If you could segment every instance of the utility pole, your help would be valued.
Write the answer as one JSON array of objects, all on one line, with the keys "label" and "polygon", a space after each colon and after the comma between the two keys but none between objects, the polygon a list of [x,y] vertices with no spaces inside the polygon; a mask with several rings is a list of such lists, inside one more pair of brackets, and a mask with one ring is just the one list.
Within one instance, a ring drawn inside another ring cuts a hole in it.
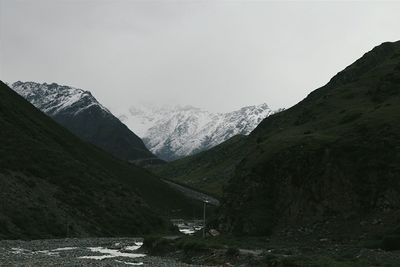
[{"label": "utility pole", "polygon": [[209,201],[205,199],[203,203],[203,238],[205,238],[206,234],[205,236],[206,224],[206,205],[208,202]]},{"label": "utility pole", "polygon": [[66,224],[66,236],[68,239],[69,235],[69,222],[67,217]]}]

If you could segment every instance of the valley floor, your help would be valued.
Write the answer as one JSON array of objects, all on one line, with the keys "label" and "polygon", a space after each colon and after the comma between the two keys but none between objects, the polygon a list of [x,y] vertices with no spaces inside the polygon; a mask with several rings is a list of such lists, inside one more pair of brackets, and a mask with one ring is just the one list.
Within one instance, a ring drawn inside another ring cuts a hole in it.
[{"label": "valley floor", "polygon": [[[321,240],[316,243],[306,245],[286,242],[279,244],[266,241],[245,240],[203,239],[196,237],[183,237],[183,239],[171,239],[172,243],[180,242],[179,250],[173,245],[168,247],[173,248],[169,252],[158,254],[163,256],[154,256],[146,255],[147,251],[142,249],[143,239],[139,238],[96,238],[76,239],[78,238],[46,240],[22,241],[18,240],[8,241],[0,241],[0,266],[40,267],[95,266],[141,266],[164,267],[227,266],[240,266],[321,267],[337,267],[400,266],[400,251],[394,251],[390,252],[377,249],[369,249],[339,244],[332,244],[328,241]],[[247,247],[248,244],[249,249],[236,249],[235,247]]]},{"label": "valley floor", "polygon": [[43,267],[52,266],[62,267],[79,266],[141,266],[168,267],[172,266],[181,267],[197,266],[177,262],[169,258],[154,257],[145,255],[139,248],[142,244],[143,240],[139,238],[89,238],[87,239],[70,239],[48,240],[22,241],[0,241],[0,266],[8,267],[13,266],[34,267],[39,266]]}]

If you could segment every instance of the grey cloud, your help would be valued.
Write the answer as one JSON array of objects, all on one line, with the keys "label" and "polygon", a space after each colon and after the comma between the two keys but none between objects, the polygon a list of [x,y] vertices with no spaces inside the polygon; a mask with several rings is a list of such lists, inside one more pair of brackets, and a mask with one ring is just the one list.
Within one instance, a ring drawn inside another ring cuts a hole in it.
[{"label": "grey cloud", "polygon": [[374,46],[386,41],[400,40],[400,2],[306,2],[224,1],[45,1],[0,0],[0,76],[4,81],[29,80],[43,82],[56,82],[91,90],[101,102],[112,109],[129,106],[141,102],[157,104],[189,104],[217,111],[229,111],[245,105],[267,102],[274,108],[289,107],[302,99],[311,91],[324,84],[335,74]]}]

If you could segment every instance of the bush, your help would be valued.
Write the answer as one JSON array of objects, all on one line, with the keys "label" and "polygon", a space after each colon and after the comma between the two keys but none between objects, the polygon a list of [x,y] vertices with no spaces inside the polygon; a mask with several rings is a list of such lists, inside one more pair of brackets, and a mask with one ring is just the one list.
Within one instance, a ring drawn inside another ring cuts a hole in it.
[{"label": "bush", "polygon": [[187,241],[180,243],[180,247],[186,252],[197,251],[203,251],[207,249],[207,245],[206,243],[199,240],[187,240]]},{"label": "bush", "polygon": [[227,257],[234,257],[239,256],[240,252],[238,248],[233,248],[231,247],[227,249],[226,253],[225,253]]},{"label": "bush", "polygon": [[149,254],[154,255],[162,255],[172,251],[175,250],[175,247],[172,240],[169,240],[159,236],[147,236],[146,238],[145,236],[143,243],[143,247]]},{"label": "bush", "polygon": [[398,234],[391,234],[393,235],[388,235],[383,238],[382,243],[382,248],[385,250],[391,251],[394,250],[400,250],[400,235]]}]

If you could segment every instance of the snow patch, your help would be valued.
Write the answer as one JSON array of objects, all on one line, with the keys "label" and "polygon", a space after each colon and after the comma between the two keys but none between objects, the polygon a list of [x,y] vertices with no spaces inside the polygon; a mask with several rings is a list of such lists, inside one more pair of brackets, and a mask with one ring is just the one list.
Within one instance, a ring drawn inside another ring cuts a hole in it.
[{"label": "snow patch", "polygon": [[128,265],[139,266],[145,264],[142,262],[127,262],[116,260],[115,261],[115,262],[122,263]]},{"label": "snow patch", "polygon": [[127,246],[123,249],[130,251],[134,251],[140,248],[143,244],[143,242],[135,242],[135,245]]},{"label": "snow patch", "polygon": [[[52,116],[62,112],[67,112],[71,111],[75,115],[92,106],[97,106],[105,112],[110,113],[107,108],[103,106],[92,96],[90,92],[77,88],[55,84],[56,83],[49,84],[45,83],[41,84],[33,82],[17,82],[12,84],[11,88],[31,103],[37,108],[49,115]],[[78,110],[75,110],[75,106],[79,106]]]},{"label": "snow patch", "polygon": [[120,257],[129,258],[139,258],[147,256],[144,254],[136,253],[132,253],[120,252],[119,250],[100,247],[88,247],[87,250],[88,248],[91,252],[95,252],[99,253],[104,254],[106,255],[92,256],[84,256],[78,257],[82,259],[87,259],[102,260],[108,258]]},{"label": "snow patch", "polygon": [[48,256],[59,256],[59,252],[55,252],[50,250],[44,250],[40,251],[37,251],[33,252],[37,254],[38,253],[44,254]]},{"label": "snow patch", "polygon": [[64,251],[75,250],[79,248],[77,247],[63,247],[61,248],[54,249],[51,251]]},{"label": "snow patch", "polygon": [[[211,148],[238,134],[247,135],[264,119],[274,113],[266,104],[244,107],[238,110],[226,113],[215,113],[189,106],[162,107],[142,106],[132,107],[124,111],[116,111],[120,120],[125,124],[140,137],[142,138],[149,150],[167,160],[173,159],[185,156]],[[172,155],[168,159],[166,155]]]},{"label": "snow patch", "polygon": [[11,248],[11,253],[16,254],[30,254],[31,252],[31,251],[26,249],[20,248]]}]

